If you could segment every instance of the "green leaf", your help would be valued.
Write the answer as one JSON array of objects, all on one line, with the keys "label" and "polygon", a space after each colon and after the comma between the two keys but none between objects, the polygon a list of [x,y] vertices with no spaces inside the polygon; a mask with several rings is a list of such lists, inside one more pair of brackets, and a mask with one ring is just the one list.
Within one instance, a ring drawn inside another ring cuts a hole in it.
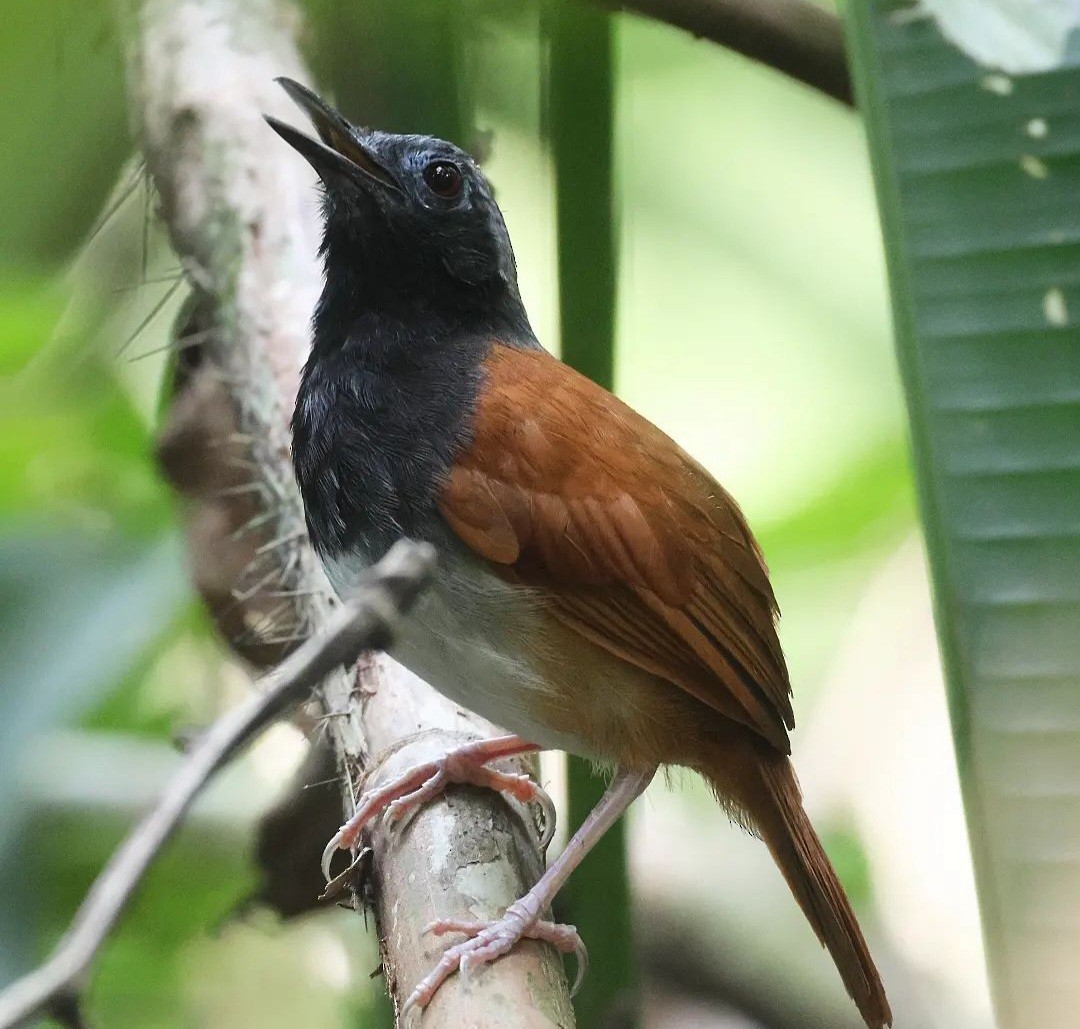
[{"label": "green leaf", "polygon": [[0,108],[0,136],[10,157],[0,168],[0,268],[53,268],[69,256],[91,226],[129,148],[121,50],[109,4],[95,0],[74,7],[66,0],[37,0],[32,4],[6,4],[4,30],[0,35],[0,90],[6,101]]},{"label": "green leaf", "polygon": [[[551,0],[544,6],[544,27],[550,51],[547,79],[547,122],[555,170],[559,297],[560,348],[563,359],[610,390],[614,377],[617,247],[613,173],[614,91],[613,25],[609,15],[572,0]],[[589,946],[592,971],[574,1002],[581,1026],[603,1025],[618,1014],[621,1025],[638,1025],[635,963],[624,823],[620,822],[604,835],[566,885],[561,900],[568,919],[576,925]],[[602,796],[608,783],[582,759],[568,754],[569,825],[576,830]]]},{"label": "green leaf", "polygon": [[995,3],[976,5],[950,19],[948,41],[930,15],[879,0],[846,5],[858,91],[868,128],[890,271],[899,358],[907,395],[921,504],[933,573],[939,633],[948,677],[953,724],[1000,1025],[1005,1027],[1073,1025],[1079,997],[1074,960],[1080,944],[1080,896],[1072,886],[1080,875],[1080,399],[1080,276],[1080,123],[1076,119],[1080,55],[1066,50],[1052,70],[1008,76],[966,55],[961,45],[985,59],[982,19],[995,16]]},{"label": "green leaf", "polygon": [[560,346],[562,359],[610,390],[614,384],[617,241],[615,220],[613,151],[615,78],[611,16],[584,7],[569,0],[551,0],[545,10],[550,52],[548,76],[548,125],[555,170],[559,278]]}]

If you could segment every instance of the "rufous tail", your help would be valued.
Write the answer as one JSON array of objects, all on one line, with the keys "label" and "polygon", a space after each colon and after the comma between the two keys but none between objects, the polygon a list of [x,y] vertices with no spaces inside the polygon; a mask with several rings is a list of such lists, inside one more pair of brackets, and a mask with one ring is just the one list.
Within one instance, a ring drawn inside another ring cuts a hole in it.
[{"label": "rufous tail", "polygon": [[843,981],[869,1029],[881,1029],[892,1025],[892,1013],[879,975],[846,894],[804,810],[800,790],[791,763],[779,754],[758,755],[756,783],[742,777],[734,790],[729,767],[718,777],[708,776],[721,799],[730,798],[738,803],[770,850],[794,896],[821,943],[831,955]]}]

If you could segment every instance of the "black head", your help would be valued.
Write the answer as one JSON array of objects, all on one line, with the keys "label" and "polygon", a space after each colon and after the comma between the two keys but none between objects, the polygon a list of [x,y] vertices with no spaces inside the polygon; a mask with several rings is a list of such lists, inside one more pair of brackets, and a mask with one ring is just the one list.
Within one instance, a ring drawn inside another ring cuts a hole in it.
[{"label": "black head", "polygon": [[289,78],[277,80],[312,121],[321,142],[271,117],[267,123],[310,163],[324,183],[324,247],[328,284],[334,275],[355,275],[358,294],[390,314],[422,304],[464,317],[469,311],[488,312],[505,305],[520,310],[514,255],[506,228],[488,181],[471,157],[451,143],[429,136],[391,134],[355,126],[309,90]]}]

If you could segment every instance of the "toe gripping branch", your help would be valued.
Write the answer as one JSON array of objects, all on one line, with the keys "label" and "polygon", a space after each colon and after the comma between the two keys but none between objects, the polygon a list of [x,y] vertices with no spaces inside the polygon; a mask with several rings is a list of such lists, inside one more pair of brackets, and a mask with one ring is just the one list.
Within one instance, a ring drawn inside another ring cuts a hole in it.
[{"label": "toe gripping branch", "polygon": [[536,803],[542,810],[543,830],[539,841],[541,852],[545,852],[554,833],[556,821],[555,807],[549,795],[527,775],[488,768],[487,763],[498,759],[538,751],[538,747],[515,736],[505,736],[471,743],[455,748],[439,758],[417,764],[378,787],[363,794],[353,815],[330,840],[323,852],[321,866],[326,882],[334,882],[329,868],[336,852],[355,848],[365,828],[381,815],[388,821],[397,822],[443,793],[451,784],[469,784],[492,789],[510,796],[525,804]]},{"label": "toe gripping branch", "polygon": [[454,919],[437,920],[427,925],[425,932],[440,936],[451,933],[463,933],[467,939],[448,948],[433,969],[415,988],[403,1005],[403,1016],[428,1004],[444,981],[456,971],[467,984],[471,970],[504,956],[522,939],[532,939],[549,943],[562,953],[573,953],[576,958],[576,972],[569,996],[576,995],[586,976],[589,963],[587,950],[575,926],[540,920],[537,913],[532,912],[527,897],[508,907],[502,918],[490,921]]}]

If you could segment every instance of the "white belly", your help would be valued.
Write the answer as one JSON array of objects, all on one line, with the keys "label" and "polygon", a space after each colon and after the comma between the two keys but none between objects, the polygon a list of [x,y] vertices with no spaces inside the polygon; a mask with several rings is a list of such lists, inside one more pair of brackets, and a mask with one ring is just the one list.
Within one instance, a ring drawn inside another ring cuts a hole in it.
[{"label": "white belly", "polygon": [[[390,655],[447,697],[544,749],[561,749],[588,756],[584,746],[574,737],[548,729],[529,713],[539,708],[532,700],[547,688],[531,658],[541,640],[543,623],[527,592],[504,582],[470,557],[450,555],[440,553],[438,579],[419,599]],[[350,562],[326,560],[327,575],[339,593],[346,593],[356,580],[357,570]]]}]

